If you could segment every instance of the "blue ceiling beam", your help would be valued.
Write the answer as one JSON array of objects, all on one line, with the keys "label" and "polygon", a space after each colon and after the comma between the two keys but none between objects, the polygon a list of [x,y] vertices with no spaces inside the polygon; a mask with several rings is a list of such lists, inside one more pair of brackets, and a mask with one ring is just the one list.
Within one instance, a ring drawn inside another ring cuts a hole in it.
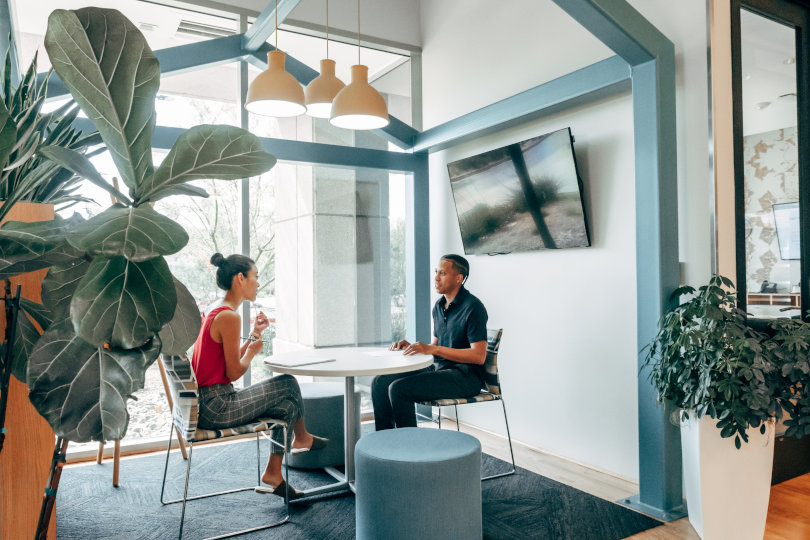
[{"label": "blue ceiling beam", "polygon": [[[265,137],[259,137],[264,149],[281,161],[336,167],[355,168],[367,168],[410,173],[423,170],[423,163],[414,158],[414,154],[319,143],[298,141]],[[162,126],[156,126],[152,136],[152,148],[169,151],[177,139],[187,129]],[[88,118],[78,118],[73,124],[84,133],[91,133],[96,129]]]},{"label": "blue ceiling beam", "polygon": [[660,31],[624,0],[555,0],[553,1],[596,37],[632,66],[642,64],[666,54],[668,50],[673,48],[672,44]]},{"label": "blue ceiling beam", "polygon": [[246,32],[242,38],[242,48],[250,52],[259,50],[269,37],[275,32],[276,26],[281,24],[300,2],[300,0],[277,0],[278,14],[276,19],[276,3],[271,0],[265,8]]},{"label": "blue ceiling beam", "polygon": [[[160,64],[162,78],[233,62],[242,59],[246,54],[241,45],[242,41],[242,34],[229,36],[163,49],[154,52]],[[57,74],[53,73],[50,79],[48,89],[48,98],[53,99],[69,93]],[[43,73],[38,76],[39,80],[47,75]]]},{"label": "blue ceiling beam", "polygon": [[622,92],[630,91],[631,85],[631,72],[628,64],[617,55],[563,76],[493,104],[417,134],[414,141],[413,151],[436,151],[522,123],[566,109]]}]

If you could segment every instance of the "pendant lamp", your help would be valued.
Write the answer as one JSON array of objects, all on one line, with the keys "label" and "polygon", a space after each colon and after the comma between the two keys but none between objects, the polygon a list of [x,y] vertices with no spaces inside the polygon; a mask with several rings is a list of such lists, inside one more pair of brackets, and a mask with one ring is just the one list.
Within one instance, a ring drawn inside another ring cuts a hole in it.
[{"label": "pendant lamp", "polygon": [[338,92],[332,104],[330,123],[338,127],[359,130],[375,129],[384,127],[389,124],[389,120],[386,103],[378,91],[368,84],[368,67],[360,63],[360,0],[358,0],[358,64],[351,66],[351,80],[350,84]]},{"label": "pendant lamp", "polygon": [[278,117],[288,117],[300,115],[306,111],[303,89],[299,83],[285,68],[286,54],[278,50],[278,0],[276,0],[276,39],[276,50],[268,52],[268,68],[257,76],[250,85],[248,90],[245,108],[250,112],[263,115]]},{"label": "pendant lamp", "polygon": [[335,62],[329,58],[329,47],[328,0],[326,0],[326,58],[320,61],[321,70],[320,75],[311,81],[304,90],[306,109],[306,113],[312,117],[325,118],[329,118],[331,113],[332,103],[338,92],[346,86],[335,74]]}]

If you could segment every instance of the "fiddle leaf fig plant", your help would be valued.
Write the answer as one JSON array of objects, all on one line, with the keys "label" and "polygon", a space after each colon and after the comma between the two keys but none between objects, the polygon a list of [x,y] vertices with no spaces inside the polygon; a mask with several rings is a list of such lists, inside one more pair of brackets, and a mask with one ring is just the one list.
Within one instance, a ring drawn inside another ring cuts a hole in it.
[{"label": "fiddle leaf fig plant", "polygon": [[[196,339],[202,321],[194,299],[183,284],[173,277],[164,256],[178,253],[189,241],[184,227],[153,209],[151,202],[173,195],[208,197],[206,191],[187,182],[207,178],[234,180],[262,174],[274,166],[276,158],[262,150],[259,139],[243,129],[221,125],[199,125],[183,133],[158,168],[153,165],[151,141],[155,123],[154,101],[159,85],[160,65],[139,30],[117,10],[91,7],[77,10],[56,10],[50,15],[44,44],[56,73],[98,130],[117,168],[128,193],[117,191],[81,152],[54,146],[40,149],[40,154],[68,171],[108,190],[119,202],[86,221],[77,218],[21,225],[10,222],[0,230],[0,277],[50,266],[41,288],[49,322],[43,333],[30,348],[26,375],[30,400],[58,435],[77,442],[123,438],[129,421],[125,401],[143,386],[144,372],[160,354],[184,353]],[[37,232],[29,241],[19,236],[21,227]]]},{"label": "fiddle leaf fig plant", "polygon": [[733,437],[737,448],[748,441],[747,429],[758,428],[764,433],[766,421],[771,418],[779,420],[787,409],[791,414],[789,436],[810,433],[810,398],[807,389],[810,383],[807,346],[810,335],[810,324],[797,320],[777,320],[773,323],[778,330],[775,336],[755,331],[748,325],[746,312],[738,307],[733,283],[727,278],[715,274],[708,284],[695,289],[687,286],[676,289],[671,298],[687,297],[680,305],[662,317],[657,334],[646,348],[645,366],[649,368],[649,376],[658,393],[659,400],[672,402],[686,416],[694,413],[699,419],[706,415],[716,420],[721,437]]}]

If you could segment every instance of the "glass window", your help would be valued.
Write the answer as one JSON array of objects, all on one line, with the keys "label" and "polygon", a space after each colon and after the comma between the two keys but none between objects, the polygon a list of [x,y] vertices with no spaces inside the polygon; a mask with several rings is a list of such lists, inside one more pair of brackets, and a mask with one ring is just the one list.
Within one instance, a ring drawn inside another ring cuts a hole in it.
[{"label": "glass window", "polygon": [[[388,344],[395,338],[404,336],[405,316],[404,285],[404,227],[405,175],[382,170],[341,168],[299,165],[293,168],[296,176],[275,182],[275,211],[273,237],[275,244],[275,338],[272,349],[279,352],[309,346],[323,347],[352,345]],[[359,378],[358,382],[363,390],[363,412],[370,412],[368,393],[369,378]]]},{"label": "glass window", "polygon": [[[200,41],[231,35],[237,32],[237,17],[230,18],[163,5],[153,2],[133,0],[95,0],[92,5],[105,8],[113,8],[119,10],[140,29],[153,51]],[[12,0],[12,11],[16,16],[16,36],[20,66],[28,66],[35,53],[38,53],[38,72],[44,72],[51,68],[44,46],[44,36],[47,26],[47,18],[54,9],[78,9],[88,6],[87,0],[37,0],[36,2]]]}]

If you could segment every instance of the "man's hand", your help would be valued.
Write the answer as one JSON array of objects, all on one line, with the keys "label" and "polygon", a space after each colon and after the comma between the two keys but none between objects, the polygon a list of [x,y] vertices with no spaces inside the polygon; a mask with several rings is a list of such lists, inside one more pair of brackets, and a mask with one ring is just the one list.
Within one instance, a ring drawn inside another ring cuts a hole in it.
[{"label": "man's hand", "polygon": [[404,350],[411,345],[410,344],[407,340],[402,340],[397,342],[392,343],[392,344],[389,348],[390,351]]},{"label": "man's hand", "polygon": [[429,352],[432,347],[432,345],[425,344],[420,342],[415,342],[408,345],[404,350],[403,354],[407,356],[418,354],[432,354]]}]

